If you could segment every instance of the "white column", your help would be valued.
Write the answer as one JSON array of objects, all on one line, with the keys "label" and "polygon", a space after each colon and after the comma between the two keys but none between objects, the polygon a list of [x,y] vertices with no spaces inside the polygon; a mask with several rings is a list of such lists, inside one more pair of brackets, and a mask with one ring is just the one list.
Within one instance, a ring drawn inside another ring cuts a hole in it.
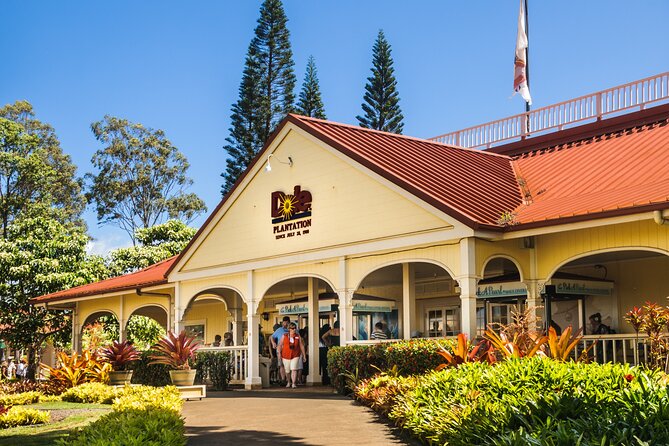
[{"label": "white column", "polygon": [[178,281],[175,285],[174,308],[173,332],[177,334],[181,332],[181,327],[183,326],[182,317],[183,319],[184,310],[181,306],[181,297],[180,284]]},{"label": "white column", "polygon": [[127,321],[125,317],[124,310],[124,295],[119,296],[119,311],[118,315],[119,319],[119,337],[118,342],[124,342],[126,338],[126,332]]},{"label": "white column", "polygon": [[321,377],[319,373],[319,343],[318,339],[319,329],[319,309],[318,286],[317,279],[310,277],[307,279],[308,295],[308,349],[309,373],[307,376],[307,384],[321,383]]},{"label": "white column", "polygon": [[77,301],[73,310],[72,315],[72,333],[71,337],[72,349],[75,353],[79,351],[78,342],[79,344],[79,335],[80,331],[79,320],[79,305]]},{"label": "white column", "polygon": [[353,316],[352,312],[353,308],[352,300],[353,296],[353,290],[345,289],[341,290],[336,290],[339,298],[339,314],[340,336],[340,341],[341,345],[345,345],[349,341],[353,341]]},{"label": "white column", "polygon": [[403,335],[403,339],[410,339],[415,322],[415,282],[414,265],[409,263],[402,263],[402,282],[403,298],[402,303]]},{"label": "white column", "polygon": [[260,298],[256,298],[255,295],[253,272],[249,271],[247,277],[247,322],[248,326],[247,359],[247,367],[245,383],[245,388],[249,390],[262,388],[262,382],[259,373],[260,354],[259,347],[259,331],[260,317],[257,313]]},{"label": "white column", "polygon": [[467,335],[470,340],[476,338],[476,290],[478,278],[476,272],[475,249],[475,238],[467,238],[460,241],[461,269],[461,275],[457,278],[461,291],[460,295],[461,301],[461,332]]}]

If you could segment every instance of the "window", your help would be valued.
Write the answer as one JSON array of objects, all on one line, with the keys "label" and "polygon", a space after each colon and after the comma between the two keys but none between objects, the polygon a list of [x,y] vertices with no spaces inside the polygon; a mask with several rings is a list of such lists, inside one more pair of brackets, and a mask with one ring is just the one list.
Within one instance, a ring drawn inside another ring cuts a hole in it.
[{"label": "window", "polygon": [[199,342],[204,342],[205,338],[205,321],[189,321],[184,325],[184,329],[186,333],[190,336],[194,336]]},{"label": "window", "polygon": [[425,320],[425,324],[427,337],[435,337],[454,336],[460,333],[460,311],[459,307],[440,307],[426,309]]}]

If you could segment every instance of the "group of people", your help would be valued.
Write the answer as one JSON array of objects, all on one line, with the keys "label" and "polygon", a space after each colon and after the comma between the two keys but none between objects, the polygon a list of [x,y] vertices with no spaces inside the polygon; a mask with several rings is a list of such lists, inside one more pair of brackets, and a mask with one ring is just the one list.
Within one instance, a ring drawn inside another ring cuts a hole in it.
[{"label": "group of people", "polygon": [[233,346],[234,345],[233,336],[231,332],[226,332],[223,337],[222,339],[220,334],[215,335],[214,340],[212,344],[213,347],[229,346]]},{"label": "group of people", "polygon": [[17,364],[12,358],[8,361],[3,361],[0,366],[0,374],[2,379],[16,379],[21,380],[25,379],[26,374],[27,370],[27,363],[25,359],[21,359]]},{"label": "group of people", "polygon": [[[272,359],[272,367],[278,370],[280,384],[290,388],[296,388],[298,384],[304,384],[305,377],[309,374],[308,365],[308,357],[306,353],[308,344],[308,328],[298,329],[297,323],[290,320],[289,316],[284,316],[281,324],[274,325],[275,331],[270,337],[270,355]],[[319,330],[319,350],[320,372],[324,384],[329,384],[329,378],[327,374],[327,351],[330,347],[340,345],[340,339],[339,322],[335,322],[333,328],[326,324]]]}]

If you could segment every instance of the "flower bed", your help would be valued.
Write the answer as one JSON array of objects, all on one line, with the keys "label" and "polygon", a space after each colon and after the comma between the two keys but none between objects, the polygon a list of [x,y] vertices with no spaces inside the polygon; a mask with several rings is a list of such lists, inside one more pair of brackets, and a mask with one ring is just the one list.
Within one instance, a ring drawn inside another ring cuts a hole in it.
[{"label": "flower bed", "polygon": [[622,444],[669,444],[669,400],[665,376],[659,373],[633,369],[626,365],[560,362],[546,358],[528,358],[505,361],[494,366],[484,363],[470,363],[417,377],[395,377],[384,375],[361,381],[353,392],[358,400],[382,413],[425,443],[457,445],[486,444],[494,445],[559,444],[605,445]]},{"label": "flower bed", "polygon": [[334,347],[328,351],[328,373],[333,380],[333,384],[339,392],[345,392],[347,375],[355,384],[358,380],[371,377],[381,370],[396,368],[396,374],[406,376],[424,373],[435,368],[441,363],[441,359],[437,352],[443,347],[451,349],[453,341],[442,340],[412,339],[412,340],[366,345],[354,345],[342,347]]}]

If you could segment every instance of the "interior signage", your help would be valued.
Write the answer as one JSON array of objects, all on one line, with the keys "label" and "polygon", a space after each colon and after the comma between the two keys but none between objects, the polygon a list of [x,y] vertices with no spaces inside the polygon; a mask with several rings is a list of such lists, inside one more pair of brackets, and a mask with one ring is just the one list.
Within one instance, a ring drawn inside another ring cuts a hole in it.
[{"label": "interior signage", "polygon": [[524,296],[528,294],[525,285],[521,282],[504,282],[502,283],[493,283],[478,285],[476,293],[478,298],[489,298],[513,296]]},{"label": "interior signage", "polygon": [[581,280],[575,279],[552,279],[547,283],[556,285],[557,294],[586,295],[609,296],[613,294],[614,282]]},{"label": "interior signage", "polygon": [[312,197],[310,192],[303,189],[298,185],[294,187],[293,194],[287,194],[281,191],[276,191],[271,194],[271,215],[274,235],[276,239],[281,239],[304,235],[310,233],[311,221],[311,213]]}]

